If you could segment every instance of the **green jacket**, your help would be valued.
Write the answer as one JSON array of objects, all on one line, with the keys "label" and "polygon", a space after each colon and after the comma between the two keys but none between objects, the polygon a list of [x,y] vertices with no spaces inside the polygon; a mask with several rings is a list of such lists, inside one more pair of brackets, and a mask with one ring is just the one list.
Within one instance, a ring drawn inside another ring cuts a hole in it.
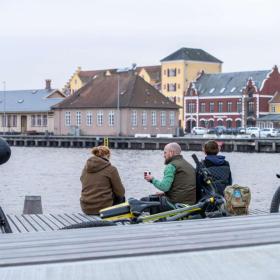
[{"label": "green jacket", "polygon": [[164,171],[164,178],[160,181],[154,178],[152,181],[152,183],[155,187],[164,192],[169,201],[173,203],[179,203],[194,204],[196,201],[196,181],[195,170],[180,154],[171,158],[168,163]]}]

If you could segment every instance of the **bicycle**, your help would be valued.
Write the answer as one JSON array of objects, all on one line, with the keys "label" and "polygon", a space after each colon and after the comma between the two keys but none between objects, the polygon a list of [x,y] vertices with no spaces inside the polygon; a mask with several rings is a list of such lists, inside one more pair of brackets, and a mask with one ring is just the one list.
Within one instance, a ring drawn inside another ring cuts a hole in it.
[{"label": "bicycle", "polygon": [[[270,209],[270,213],[277,213],[279,212],[280,200],[280,185],[276,190],[273,196],[271,203]],[[276,177],[280,179],[280,174],[276,174]]]}]

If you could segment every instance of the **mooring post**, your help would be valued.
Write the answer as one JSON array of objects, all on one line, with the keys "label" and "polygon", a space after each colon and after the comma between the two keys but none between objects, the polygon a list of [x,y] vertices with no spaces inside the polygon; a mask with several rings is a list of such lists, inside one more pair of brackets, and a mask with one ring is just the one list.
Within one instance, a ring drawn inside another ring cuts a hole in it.
[{"label": "mooring post", "polygon": [[41,214],[43,213],[42,209],[42,205],[41,196],[25,196],[23,212],[23,214]]}]

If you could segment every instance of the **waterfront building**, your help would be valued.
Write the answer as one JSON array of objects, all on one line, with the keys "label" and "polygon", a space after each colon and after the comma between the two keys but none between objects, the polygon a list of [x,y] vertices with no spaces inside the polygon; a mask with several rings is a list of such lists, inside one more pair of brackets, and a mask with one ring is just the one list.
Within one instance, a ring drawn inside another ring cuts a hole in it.
[{"label": "waterfront building", "polygon": [[[63,91],[67,97],[68,96],[74,93],[88,82],[98,76],[109,76],[113,74],[116,74],[117,70],[117,69],[90,70],[85,71],[80,68],[82,67],[78,67],[65,86],[63,90]],[[159,90],[160,89],[161,73],[161,66],[157,65],[158,66],[147,66],[137,67],[135,71],[135,72],[139,75],[147,82]]]},{"label": "waterfront building", "polygon": [[153,135],[160,134],[175,134],[178,127],[178,106],[162,94],[138,75],[131,71],[128,73],[114,74],[106,76],[101,75],[91,80],[84,86],[61,102],[53,107],[55,114],[55,125],[54,132],[58,135],[97,135],[120,136],[133,136],[136,134],[149,134]]},{"label": "waterfront building", "polygon": [[189,87],[186,92],[184,99],[186,132],[189,132],[193,126],[201,126],[209,128],[217,126],[223,126],[230,128],[256,126],[257,120],[261,117],[269,114],[269,102],[274,96],[277,91],[280,92],[280,74],[276,65],[272,70],[262,71],[254,71],[212,74],[201,73],[194,82],[190,83]]},{"label": "waterfront building", "polygon": [[181,107],[179,116],[180,126],[185,128],[184,115],[184,94],[189,86],[190,82],[195,80],[198,74],[204,71],[204,73],[220,73],[222,70],[222,61],[216,58],[202,49],[182,48],[169,55],[161,60],[161,76],[162,80],[161,85],[163,94],[175,102]]},{"label": "waterfront building", "polygon": [[280,91],[277,91],[269,102],[269,114],[265,116],[258,118],[258,126],[262,128],[275,128],[280,129]]},{"label": "waterfront building", "polygon": [[26,90],[16,90],[0,91],[0,132],[9,134],[16,133],[44,133],[47,131],[53,133],[54,128],[53,112],[50,107],[62,101],[65,97],[59,90],[51,88],[51,80],[46,80],[46,85],[44,89]]}]

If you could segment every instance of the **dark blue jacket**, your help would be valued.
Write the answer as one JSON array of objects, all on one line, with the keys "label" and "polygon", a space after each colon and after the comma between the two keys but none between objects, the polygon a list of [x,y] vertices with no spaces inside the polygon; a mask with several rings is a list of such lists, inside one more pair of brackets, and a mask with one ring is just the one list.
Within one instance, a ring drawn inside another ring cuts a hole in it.
[{"label": "dark blue jacket", "polygon": [[[207,168],[211,175],[213,180],[214,185],[216,189],[219,194],[223,195],[224,190],[227,186],[232,184],[232,177],[229,162],[225,160],[225,157],[221,155],[209,155],[204,158],[206,159],[202,161],[203,166]],[[203,179],[198,174],[197,176],[197,195],[200,199],[203,195],[203,188],[204,184]]]}]

